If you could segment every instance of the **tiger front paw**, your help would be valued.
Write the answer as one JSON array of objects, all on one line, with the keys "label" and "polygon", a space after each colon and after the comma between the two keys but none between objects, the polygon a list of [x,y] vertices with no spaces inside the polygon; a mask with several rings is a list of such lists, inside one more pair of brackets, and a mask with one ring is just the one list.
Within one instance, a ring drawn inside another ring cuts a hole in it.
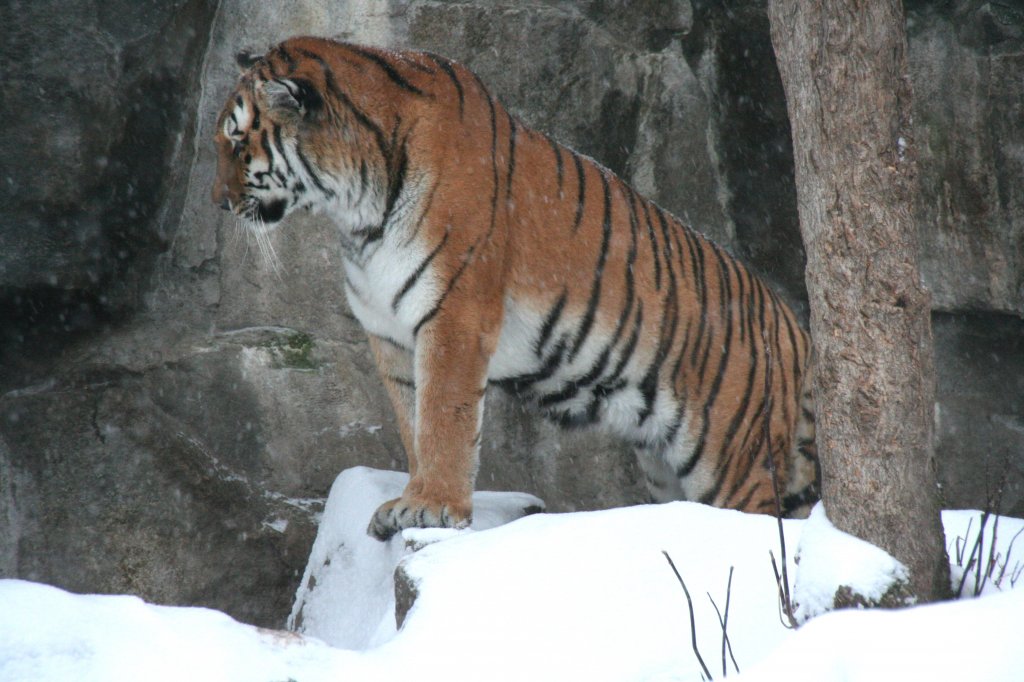
[{"label": "tiger front paw", "polygon": [[450,502],[433,502],[419,497],[402,497],[386,502],[379,507],[371,518],[367,531],[369,535],[381,541],[385,541],[405,528],[451,528],[460,529],[469,527],[472,520],[471,502],[458,504]]}]

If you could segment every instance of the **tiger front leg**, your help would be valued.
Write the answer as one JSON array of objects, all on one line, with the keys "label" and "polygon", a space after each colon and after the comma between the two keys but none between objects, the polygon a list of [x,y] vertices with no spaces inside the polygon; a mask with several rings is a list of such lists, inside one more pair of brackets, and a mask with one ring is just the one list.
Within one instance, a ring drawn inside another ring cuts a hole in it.
[{"label": "tiger front leg", "polygon": [[466,528],[472,521],[472,495],[477,469],[487,368],[493,348],[492,334],[486,332],[477,324],[455,323],[450,316],[440,316],[421,330],[417,340],[415,356],[415,396],[416,410],[414,444],[416,466],[401,497],[387,502],[379,507],[370,521],[367,533],[383,541],[405,528],[416,527]]},{"label": "tiger front leg", "polygon": [[414,476],[416,472],[415,445],[415,385],[412,353],[391,340],[368,333],[369,344],[380,376],[383,382],[394,410],[402,443],[408,464],[409,473]]}]

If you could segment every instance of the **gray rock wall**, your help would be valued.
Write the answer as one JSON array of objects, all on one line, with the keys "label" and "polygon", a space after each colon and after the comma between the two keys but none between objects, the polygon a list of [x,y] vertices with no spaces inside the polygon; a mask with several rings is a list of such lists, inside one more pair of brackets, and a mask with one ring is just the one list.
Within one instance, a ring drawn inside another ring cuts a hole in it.
[{"label": "gray rock wall", "polygon": [[922,194],[920,212],[924,249],[924,274],[933,293],[935,308],[946,311],[977,310],[1024,315],[1024,152],[1024,100],[1024,8],[1013,9],[1008,3],[987,3],[973,10],[964,2],[961,9],[951,14],[924,5],[909,23],[910,58],[916,97],[915,112],[920,159]]},{"label": "gray rock wall", "polygon": [[1024,7],[1010,3],[977,3],[960,1],[941,6],[926,2],[908,2],[909,59],[915,95],[914,109],[921,189],[918,212],[923,246],[922,274],[933,295],[937,368],[937,450],[940,460],[939,478],[950,506],[979,506],[997,492],[1004,477],[1003,508],[1018,516],[1024,514],[1024,220]]},{"label": "gray rock wall", "polygon": [[[441,52],[471,65],[518,117],[598,159],[754,265],[801,310],[806,310],[788,125],[761,2],[586,0],[439,2],[408,0],[257,2],[253,0],[180,0],[168,3],[58,2],[6,2],[0,15],[11,36],[0,47],[0,105],[9,124],[0,129],[0,193],[8,212],[0,227],[0,537],[0,572],[85,591],[132,592],[161,603],[213,605],[254,624],[282,625],[308,552],[320,506],[334,475],[352,465],[404,469],[404,459],[388,403],[340,288],[338,247],[327,224],[299,216],[273,236],[277,266],[207,198],[215,161],[210,139],[214,119],[236,76],[232,55],[242,47],[263,48],[291,34],[306,33]],[[1024,293],[1022,289],[1022,130],[1024,18],[1001,5],[909,3],[909,31],[920,143],[925,271],[936,302],[940,476],[950,506],[980,506],[1008,460],[1004,510],[1024,515]],[[489,395],[479,488],[527,490],[545,499],[552,511],[601,508],[644,499],[630,452],[597,433],[557,431],[499,392]]]},{"label": "gray rock wall", "polygon": [[45,336],[93,327],[136,306],[155,261],[176,229],[183,195],[180,180],[187,175],[196,111],[196,79],[215,5],[208,0],[179,0],[143,3],[126,0],[69,3],[52,0],[10,1],[0,7],[5,36],[0,55],[4,76],[0,96],[6,119],[0,130],[0,147],[4,160],[0,197],[5,216],[0,226],[0,307],[6,316],[33,320],[32,328],[0,331],[5,338],[17,331],[29,335],[33,344],[46,342]]}]

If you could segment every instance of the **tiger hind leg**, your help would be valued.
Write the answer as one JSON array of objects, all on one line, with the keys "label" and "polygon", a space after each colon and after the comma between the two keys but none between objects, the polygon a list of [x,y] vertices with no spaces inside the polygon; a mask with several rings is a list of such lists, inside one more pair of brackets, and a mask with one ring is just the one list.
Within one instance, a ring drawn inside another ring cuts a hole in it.
[{"label": "tiger hind leg", "polygon": [[820,499],[820,485],[821,475],[815,439],[816,431],[814,401],[810,386],[810,372],[807,372],[799,407],[800,411],[789,456],[787,484],[782,501],[783,514],[789,518],[806,518],[814,504]]},{"label": "tiger hind leg", "polygon": [[662,449],[649,446],[637,446],[634,450],[637,461],[643,474],[650,501],[656,503],[661,503],[686,499],[680,480],[664,455]]}]

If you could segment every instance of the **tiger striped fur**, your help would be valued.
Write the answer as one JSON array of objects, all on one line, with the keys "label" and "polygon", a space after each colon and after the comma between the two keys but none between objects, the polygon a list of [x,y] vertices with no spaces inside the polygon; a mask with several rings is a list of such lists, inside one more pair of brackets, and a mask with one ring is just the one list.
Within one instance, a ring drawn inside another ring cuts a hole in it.
[{"label": "tiger striped fur", "polygon": [[491,95],[474,73],[454,62],[429,53],[389,51],[306,37],[289,39],[246,65],[238,85],[228,99],[217,125],[218,168],[212,199],[259,230],[270,230],[298,207],[322,211],[336,223],[344,250],[344,285],[350,308],[363,326],[395,410],[412,477],[402,496],[379,507],[367,531],[382,540],[407,527],[465,527],[470,521],[486,387],[496,383],[533,400],[548,416],[568,426],[600,424],[633,443],[654,501],[686,499],[755,512],[775,510],[767,459],[771,453],[789,508],[811,500],[816,486],[813,409],[808,389],[809,338],[782,300],[729,254],[632,189],[609,170],[520,123]]}]

